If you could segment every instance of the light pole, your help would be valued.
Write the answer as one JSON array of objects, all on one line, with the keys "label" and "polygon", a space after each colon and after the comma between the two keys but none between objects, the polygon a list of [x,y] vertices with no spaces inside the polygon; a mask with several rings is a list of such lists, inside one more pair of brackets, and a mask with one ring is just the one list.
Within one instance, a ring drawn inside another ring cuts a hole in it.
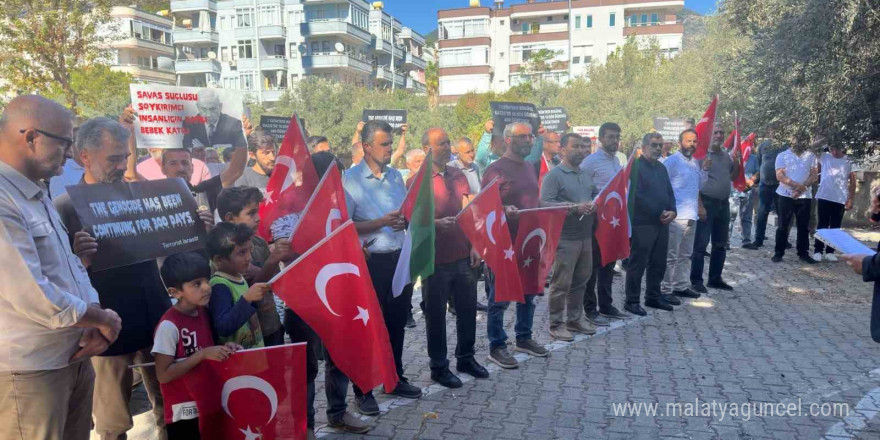
[{"label": "light pole", "polygon": [[568,79],[570,83],[572,80],[572,70],[573,72],[572,63],[573,56],[572,49],[572,25],[574,18],[572,15],[572,0],[568,0],[568,15],[569,19],[568,26]]}]

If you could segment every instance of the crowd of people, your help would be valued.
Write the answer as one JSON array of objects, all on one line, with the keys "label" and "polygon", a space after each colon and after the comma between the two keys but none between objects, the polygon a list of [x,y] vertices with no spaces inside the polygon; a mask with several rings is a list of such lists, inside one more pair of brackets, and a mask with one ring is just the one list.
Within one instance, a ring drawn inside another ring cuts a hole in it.
[{"label": "crowd of people", "polygon": [[[0,439],[87,439],[92,426],[101,439],[123,439],[133,424],[128,408],[137,364],[156,417],[161,438],[198,438],[197,410],[177,380],[203,360],[223,360],[239,349],[307,342],[308,438],[314,438],[314,398],[319,359],[323,359],[329,426],[349,432],[366,433],[371,427],[347,409],[348,378],[336,366],[316,335],[289,307],[280,316],[268,280],[295,257],[287,239],[269,243],[256,234],[260,206],[276,160],[278,140],[242,118],[245,139],[222,152],[193,141],[193,148],[154,150],[138,165],[133,130],[134,113],[130,108],[116,120],[95,117],[75,127],[72,114],[56,102],[37,96],[21,96],[11,101],[0,118],[0,249],[11,260],[0,268],[4,354],[0,355],[0,411],[7,422],[0,430]],[[512,237],[516,234],[518,210],[544,207],[568,208],[548,285],[550,337],[565,342],[632,315],[646,316],[645,307],[668,311],[713,289],[732,291],[722,275],[735,219],[740,218],[744,249],[757,249],[764,245],[768,214],[775,209],[778,219],[773,261],[782,261],[793,222],[797,228],[796,254],[803,262],[834,261],[834,249],[816,241],[813,256],[809,252],[811,201],[816,198],[818,228],[839,227],[845,210],[851,209],[855,182],[843,148],[831,139],[828,152],[816,155],[825,140],[796,135],[782,143],[769,127],[763,144],[745,163],[739,149],[724,150],[725,130],[715,129],[707,156],[696,160],[697,132],[691,127],[678,134],[677,148],[656,132],[645,134],[633,160],[630,191],[631,252],[628,259],[603,265],[595,234],[598,215],[595,197],[628,163],[620,151],[621,127],[611,121],[601,125],[596,141],[573,133],[555,133],[523,123],[510,123],[497,135],[490,120],[476,146],[468,137],[452,140],[443,128],[431,128],[422,135],[419,148],[407,149],[405,126],[395,147],[394,131],[383,121],[360,122],[351,141],[352,165],[344,170],[325,137],[313,136],[307,142],[319,176],[332,166],[341,167],[348,211],[364,244],[368,268],[388,332],[399,382],[391,394],[417,400],[423,392],[407,380],[402,361],[405,334],[412,317],[412,284],[399,296],[392,295],[392,279],[403,245],[406,222],[400,211],[407,189],[405,175],[390,164],[402,163],[411,177],[430,156],[435,209],[436,247],[434,274],[420,283],[431,379],[448,388],[462,387],[447,354],[447,319],[453,314],[456,326],[455,370],[482,380],[490,375],[475,353],[477,312],[487,313],[488,360],[508,370],[519,366],[509,347],[504,321],[509,302],[495,302],[495,274],[483,265],[454,218],[488,182],[497,181]],[[102,271],[90,271],[91,259],[103,250],[81,224],[64,187],[178,177],[188,182],[208,231],[206,249]],[[545,358],[550,352],[534,338],[535,303],[543,288],[516,304],[513,351]],[[354,410],[369,417],[380,413],[373,391],[354,388]],[[625,270],[625,299],[621,311],[613,304],[612,287],[618,264]],[[734,191],[732,183],[743,168],[748,182],[744,191]],[[485,279],[487,305],[477,302],[479,279]],[[754,209],[758,209],[753,241],[751,232]]]}]

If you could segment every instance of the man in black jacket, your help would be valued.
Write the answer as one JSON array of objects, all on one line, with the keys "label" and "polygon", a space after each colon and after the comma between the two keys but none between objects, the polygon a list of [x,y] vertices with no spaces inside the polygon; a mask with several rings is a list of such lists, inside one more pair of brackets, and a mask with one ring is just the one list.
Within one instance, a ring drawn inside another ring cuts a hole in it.
[{"label": "man in black jacket", "polygon": [[[853,270],[857,274],[862,275],[865,282],[874,282],[870,327],[872,339],[876,342],[880,343],[880,284],[877,283],[880,281],[880,253],[872,255],[863,255],[849,254],[841,256],[841,259],[847,263]],[[874,190],[872,196],[872,221],[876,221],[880,220],[880,191]],[[880,250],[880,244],[877,249]]]},{"label": "man in black jacket", "polygon": [[184,122],[185,135],[183,141],[183,148],[226,146],[239,147],[245,147],[247,144],[240,120],[222,112],[222,103],[215,89],[206,88],[199,91],[196,105],[199,111],[198,115]]}]

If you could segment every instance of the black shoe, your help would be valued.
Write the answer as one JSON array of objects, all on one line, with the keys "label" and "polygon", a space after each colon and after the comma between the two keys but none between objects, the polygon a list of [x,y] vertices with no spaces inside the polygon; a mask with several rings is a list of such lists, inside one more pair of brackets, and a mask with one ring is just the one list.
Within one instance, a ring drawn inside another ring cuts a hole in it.
[{"label": "black shoe", "polygon": [[694,291],[690,289],[686,289],[682,291],[675,291],[674,290],[673,295],[681,297],[696,299],[701,297],[701,294]]},{"label": "black shoe", "polygon": [[479,312],[487,312],[488,310],[488,306],[485,304],[478,302],[477,302],[476,306],[476,310]]},{"label": "black shoe", "polygon": [[752,247],[753,246],[756,248],[760,248],[764,246],[763,241],[756,241],[752,243]]},{"label": "black shoe", "polygon": [[781,262],[783,258],[783,256],[779,254],[775,254],[771,259],[772,262],[777,263]]},{"label": "black shoe", "polygon": [[431,379],[441,385],[448,388],[458,388],[462,387],[462,381],[447,368],[444,368],[443,370],[431,372]]},{"label": "black shoe", "polygon": [[744,249],[751,250],[758,250],[760,246],[754,243],[747,243],[749,244],[745,244],[741,247]]},{"label": "black shoe", "polygon": [[720,281],[711,282],[707,283],[707,287],[720,290],[728,291],[732,291],[735,289],[734,288],[726,283],[722,280],[718,280]]},{"label": "black shoe", "polygon": [[354,402],[356,410],[361,414],[367,416],[374,416],[379,415],[379,408],[377,403],[372,393],[371,392],[359,397],[355,396]]},{"label": "black shoe", "polygon": [[674,306],[678,306],[682,304],[682,302],[676,297],[672,295],[662,295],[663,300],[664,300],[668,303]]},{"label": "black shoe", "polygon": [[407,380],[403,378],[401,378],[398,383],[397,387],[393,390],[391,394],[406,398],[415,399],[419,399],[422,395],[422,390],[414,385],[409,384]]},{"label": "black shoe", "polygon": [[604,316],[608,318],[617,319],[624,319],[629,316],[619,311],[616,307],[612,306],[608,306],[608,308],[599,310],[600,315]]},{"label": "black shoe", "polygon": [[692,284],[691,290],[695,292],[703,294],[707,294],[709,292],[703,284]]},{"label": "black shoe", "polygon": [[478,379],[485,379],[489,377],[489,373],[488,370],[474,360],[463,362],[457,365],[456,368],[458,372],[468,374]]},{"label": "black shoe", "polygon": [[412,313],[410,311],[410,313],[408,316],[407,321],[405,325],[406,328],[415,328],[416,326],[416,324]]},{"label": "black shoe", "polygon": [[790,243],[786,243],[786,247],[785,248],[786,250],[794,248],[792,247],[794,246]]},{"label": "black shoe", "polygon": [[640,316],[646,316],[647,312],[638,304],[630,304],[628,303],[624,305],[624,310],[633,314]]},{"label": "black shoe", "polygon": [[665,301],[662,297],[657,299],[645,300],[645,306],[648,307],[659,309],[667,311],[673,311],[674,309],[672,305]]},{"label": "black shoe", "polygon": [[799,259],[804,262],[810,264],[817,264],[817,260],[808,255],[801,255],[803,256],[799,256]]}]

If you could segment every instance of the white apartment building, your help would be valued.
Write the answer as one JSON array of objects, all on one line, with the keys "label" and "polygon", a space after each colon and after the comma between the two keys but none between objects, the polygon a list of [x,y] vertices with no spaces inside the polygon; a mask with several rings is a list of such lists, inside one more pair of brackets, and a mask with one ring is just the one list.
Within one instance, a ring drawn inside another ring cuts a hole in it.
[{"label": "white apartment building", "polygon": [[212,84],[249,93],[259,101],[276,101],[291,84],[307,76],[318,76],[341,82],[370,87],[403,89],[418,93],[425,93],[424,77],[425,61],[423,57],[424,37],[393,18],[383,10],[363,0],[171,0],[171,15],[174,21],[173,39],[176,52],[175,66],[177,83],[182,86],[204,86]]},{"label": "white apartment building", "polygon": [[570,64],[572,77],[588,75],[590,63],[601,63],[631,35],[644,45],[654,39],[668,56],[675,56],[681,49],[684,27],[677,19],[677,13],[684,8],[684,0],[572,0],[570,13],[568,1],[529,2],[504,8],[502,0],[496,0],[495,7],[473,7],[438,11],[438,30],[439,90],[441,101],[450,102],[469,92],[502,92],[525,81],[523,67],[534,52],[543,49],[555,51],[551,72],[541,74],[547,79],[562,83],[568,80]]},{"label": "white apartment building", "polygon": [[129,73],[138,82],[164,84],[170,85],[176,83],[176,76],[174,70],[174,48],[172,42],[172,23],[169,19],[131,7],[113,7],[111,11],[113,40],[110,44],[109,61],[113,70]]}]

